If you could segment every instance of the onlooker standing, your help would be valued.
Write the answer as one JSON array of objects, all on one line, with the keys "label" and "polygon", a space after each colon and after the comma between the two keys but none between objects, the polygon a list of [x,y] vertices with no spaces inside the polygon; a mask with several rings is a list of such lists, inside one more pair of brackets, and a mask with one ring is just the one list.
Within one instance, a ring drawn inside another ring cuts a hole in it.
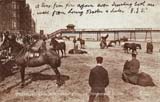
[{"label": "onlooker standing", "polygon": [[94,102],[94,100],[97,94],[99,98],[99,102],[104,102],[104,98],[105,88],[108,86],[109,82],[108,71],[102,66],[103,58],[104,57],[96,57],[97,64],[96,67],[93,68],[90,73],[89,78],[89,84],[91,88],[91,92],[89,98],[89,102]]}]

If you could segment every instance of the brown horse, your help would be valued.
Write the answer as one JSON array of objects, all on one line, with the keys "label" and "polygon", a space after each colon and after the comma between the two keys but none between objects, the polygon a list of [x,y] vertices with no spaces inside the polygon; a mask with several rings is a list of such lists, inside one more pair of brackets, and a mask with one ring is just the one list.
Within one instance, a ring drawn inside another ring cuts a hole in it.
[{"label": "brown horse", "polygon": [[76,39],[79,41],[80,41],[80,45],[81,47],[79,48],[84,49],[85,47],[85,40],[84,40],[80,38]]},{"label": "brown horse", "polygon": [[141,44],[133,43],[125,43],[123,47],[123,49],[125,53],[130,53],[127,51],[132,50],[132,53],[138,53],[137,50],[137,49],[141,49]]},{"label": "brown horse", "polygon": [[113,42],[115,46],[116,44],[117,45],[118,42],[120,46],[120,40],[112,40],[108,43],[107,47],[112,47],[113,45],[112,46]]},{"label": "brown horse", "polygon": [[155,86],[155,85],[150,75],[146,73],[142,72],[141,73],[133,74],[134,75],[130,74],[128,75],[127,73],[130,69],[130,64],[129,63],[131,62],[127,61],[126,61],[124,65],[122,76],[123,81],[127,82],[128,83],[135,84],[133,85],[147,86]]},{"label": "brown horse", "polygon": [[61,63],[61,59],[57,53],[51,50],[46,50],[48,51],[42,52],[40,53],[39,57],[34,58],[30,58],[28,54],[28,50],[26,49],[29,49],[25,47],[19,43],[14,39],[12,38],[10,38],[6,37],[0,48],[0,50],[5,50],[3,49],[11,48],[11,56],[12,54],[14,61],[15,59],[15,62],[20,69],[21,77],[21,82],[22,82],[21,86],[23,87],[25,84],[25,68],[28,67],[36,67],[41,66],[46,64],[50,66],[54,71],[56,73],[57,79],[57,85],[60,86],[63,84],[60,78],[60,72],[58,71],[58,67],[60,67]]},{"label": "brown horse", "polygon": [[55,50],[58,54],[59,55],[60,55],[59,53],[59,49],[61,51],[62,57],[66,56],[66,46],[65,42],[58,42],[58,40],[57,40],[53,37],[51,40],[50,45],[52,45],[54,51]]}]

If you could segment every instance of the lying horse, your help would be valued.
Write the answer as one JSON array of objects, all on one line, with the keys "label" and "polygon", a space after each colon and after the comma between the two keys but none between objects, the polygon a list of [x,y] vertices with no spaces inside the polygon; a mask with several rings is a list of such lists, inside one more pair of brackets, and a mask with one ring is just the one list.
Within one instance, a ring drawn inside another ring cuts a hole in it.
[{"label": "lying horse", "polygon": [[135,75],[134,76],[126,74],[125,71],[129,70],[130,69],[129,62],[130,61],[126,61],[124,65],[122,76],[123,81],[129,83],[136,85],[145,86],[155,86],[155,85],[151,77],[151,76],[146,73],[142,72]]},{"label": "lying horse", "polygon": [[46,64],[50,66],[54,71],[56,73],[57,79],[57,85],[60,86],[63,84],[60,78],[60,72],[58,71],[58,67],[60,67],[61,63],[61,59],[58,54],[54,51],[52,50],[48,50],[44,52],[41,52],[39,56],[40,57],[33,58],[29,58],[28,51],[28,47],[26,50],[26,47],[17,42],[16,39],[10,38],[5,38],[5,40],[2,44],[0,48],[0,50],[5,50],[3,49],[11,48],[11,56],[12,54],[14,61],[15,59],[15,62],[20,69],[21,77],[21,82],[22,82],[21,86],[24,87],[25,83],[25,68],[28,67],[36,67],[41,66]]},{"label": "lying horse", "polygon": [[140,44],[132,43],[125,43],[123,47],[125,52],[129,53],[127,52],[130,50],[132,50],[132,53],[136,52],[137,54],[137,50],[138,48],[141,49],[141,45]]},{"label": "lying horse", "polygon": [[66,56],[66,45],[64,41],[62,40],[58,40],[53,37],[51,40],[50,45],[52,45],[53,48],[60,56],[59,51],[60,49],[61,53],[62,57]]},{"label": "lying horse", "polygon": [[87,54],[87,51],[80,50],[76,49],[72,49],[67,52],[70,54]]},{"label": "lying horse", "polygon": [[148,42],[146,47],[147,51],[145,52],[149,53],[153,53],[153,44],[150,42]]},{"label": "lying horse", "polygon": [[84,40],[80,38],[78,38],[77,41],[80,41],[80,45],[81,47],[79,48],[84,49],[85,47],[85,40]]}]

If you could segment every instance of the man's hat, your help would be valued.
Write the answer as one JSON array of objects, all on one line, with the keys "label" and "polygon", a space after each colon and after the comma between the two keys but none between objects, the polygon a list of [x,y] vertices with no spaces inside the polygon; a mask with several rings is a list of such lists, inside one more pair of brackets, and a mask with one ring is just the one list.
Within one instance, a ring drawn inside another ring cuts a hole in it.
[{"label": "man's hat", "polygon": [[102,63],[103,59],[103,57],[99,56],[97,58],[96,56],[96,60],[98,63]]}]

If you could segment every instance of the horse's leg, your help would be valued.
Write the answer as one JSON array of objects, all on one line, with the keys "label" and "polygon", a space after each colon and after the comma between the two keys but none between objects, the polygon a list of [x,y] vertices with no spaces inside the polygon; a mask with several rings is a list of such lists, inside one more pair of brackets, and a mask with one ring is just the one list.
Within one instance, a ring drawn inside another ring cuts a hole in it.
[{"label": "horse's leg", "polygon": [[128,49],[129,50],[127,47],[127,53],[129,53]]},{"label": "horse's leg", "polygon": [[59,88],[63,83],[61,80],[61,76],[59,71],[58,68],[54,68],[54,70],[52,66],[52,70],[53,69],[56,74],[56,78],[57,82],[56,83],[58,86]]},{"label": "horse's leg", "polygon": [[63,49],[64,53],[64,56],[66,56],[66,49]]},{"label": "horse's leg", "polygon": [[21,86],[24,87],[25,81],[24,77],[25,79],[25,67],[23,66],[22,65],[20,69],[21,77],[21,82],[22,82]]},{"label": "horse's leg", "polygon": [[63,54],[63,49],[60,50],[63,58],[64,55]]},{"label": "horse's leg", "polygon": [[57,50],[58,55],[60,56],[59,50]]}]

